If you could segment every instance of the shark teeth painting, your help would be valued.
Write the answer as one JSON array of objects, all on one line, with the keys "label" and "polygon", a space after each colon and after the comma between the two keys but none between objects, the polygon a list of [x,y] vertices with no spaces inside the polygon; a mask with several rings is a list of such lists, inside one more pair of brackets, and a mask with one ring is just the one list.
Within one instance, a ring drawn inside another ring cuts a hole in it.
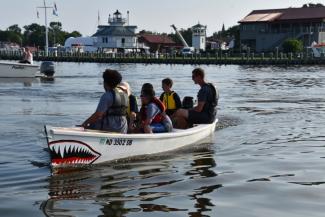
[{"label": "shark teeth painting", "polygon": [[58,140],[49,143],[49,148],[53,165],[66,164],[91,164],[97,160],[101,155],[101,154],[92,149],[89,145],[83,142],[72,140]]}]

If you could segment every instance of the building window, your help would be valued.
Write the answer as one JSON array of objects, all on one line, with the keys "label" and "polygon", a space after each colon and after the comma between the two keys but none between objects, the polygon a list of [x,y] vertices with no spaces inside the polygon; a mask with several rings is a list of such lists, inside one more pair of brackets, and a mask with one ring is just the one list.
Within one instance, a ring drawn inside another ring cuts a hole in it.
[{"label": "building window", "polygon": [[122,44],[126,43],[125,42],[125,38],[122,38],[121,41]]}]

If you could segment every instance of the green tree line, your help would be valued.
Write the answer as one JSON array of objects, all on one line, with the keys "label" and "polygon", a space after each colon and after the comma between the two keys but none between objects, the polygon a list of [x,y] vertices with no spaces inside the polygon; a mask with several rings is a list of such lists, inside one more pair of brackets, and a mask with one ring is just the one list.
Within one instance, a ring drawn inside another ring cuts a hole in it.
[{"label": "green tree line", "polygon": [[[5,42],[11,42],[16,43],[22,46],[33,46],[41,48],[44,48],[45,42],[45,30],[46,30],[45,26],[36,23],[32,23],[32,24],[24,26],[22,30],[17,24],[9,26],[6,30],[0,30],[0,41]],[[69,32],[62,30],[62,22],[51,22],[49,28],[49,46],[54,46],[55,44],[59,44],[63,45],[66,39],[70,37],[77,37],[81,36],[80,32],[76,31]]]}]

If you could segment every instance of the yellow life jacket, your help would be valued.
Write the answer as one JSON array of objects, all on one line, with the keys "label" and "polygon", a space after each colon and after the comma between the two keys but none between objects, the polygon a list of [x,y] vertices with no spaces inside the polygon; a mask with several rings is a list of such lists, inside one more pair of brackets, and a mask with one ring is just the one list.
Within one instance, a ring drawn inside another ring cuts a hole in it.
[{"label": "yellow life jacket", "polygon": [[163,102],[166,107],[167,110],[175,110],[176,108],[176,103],[174,99],[174,96],[175,92],[173,91],[170,93],[164,93],[163,96]]}]

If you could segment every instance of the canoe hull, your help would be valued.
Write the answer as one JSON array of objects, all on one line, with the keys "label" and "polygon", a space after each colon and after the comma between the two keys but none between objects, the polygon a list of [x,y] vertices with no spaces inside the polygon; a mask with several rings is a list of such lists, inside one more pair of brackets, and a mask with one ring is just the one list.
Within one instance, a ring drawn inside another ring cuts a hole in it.
[{"label": "canoe hull", "polygon": [[51,165],[54,167],[62,167],[83,164],[96,164],[100,163],[124,158],[158,153],[170,151],[192,144],[194,144],[210,136],[214,133],[216,121],[212,124],[200,125],[187,130],[177,130],[176,132],[159,134],[123,134],[105,133],[97,131],[90,131],[79,128],[54,128],[46,127],[46,131],[48,140],[48,145],[51,158]]},{"label": "canoe hull", "polygon": [[39,66],[35,65],[27,64],[14,63],[0,62],[0,77],[5,78],[30,78],[35,77],[39,69]]}]

